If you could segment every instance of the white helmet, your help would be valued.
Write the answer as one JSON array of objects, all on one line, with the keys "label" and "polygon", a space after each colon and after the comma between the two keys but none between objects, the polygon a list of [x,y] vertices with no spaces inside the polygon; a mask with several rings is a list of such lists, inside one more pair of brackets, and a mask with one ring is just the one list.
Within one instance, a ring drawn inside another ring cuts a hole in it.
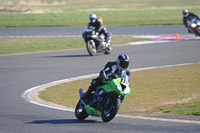
[{"label": "white helmet", "polygon": [[183,17],[187,17],[189,15],[189,11],[187,9],[183,9],[182,12],[182,14],[185,16]]},{"label": "white helmet", "polygon": [[90,14],[89,17],[91,23],[94,23],[97,17],[95,14]]}]

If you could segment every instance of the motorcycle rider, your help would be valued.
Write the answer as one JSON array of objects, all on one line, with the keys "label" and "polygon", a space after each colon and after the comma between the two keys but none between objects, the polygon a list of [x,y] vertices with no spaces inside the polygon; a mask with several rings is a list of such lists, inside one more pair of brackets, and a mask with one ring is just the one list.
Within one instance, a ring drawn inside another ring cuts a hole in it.
[{"label": "motorcycle rider", "polygon": [[[183,22],[185,27],[187,28],[189,28],[189,23],[187,22],[190,22],[194,17],[196,20],[200,20],[198,16],[197,15],[193,13],[188,11],[187,9],[183,9],[182,11],[183,17]],[[192,33],[189,29],[188,29],[188,33]]]},{"label": "motorcycle rider", "polygon": [[130,60],[129,56],[126,54],[119,54],[116,60],[117,61],[109,62],[105,65],[104,69],[100,71],[99,75],[96,79],[92,79],[92,80],[91,84],[86,92],[82,95],[81,99],[87,99],[93,90],[94,92],[96,88],[96,87],[102,84],[102,81],[106,81],[111,80],[118,77],[121,77],[123,73],[125,73],[129,76],[130,76],[130,72],[128,68]]},{"label": "motorcycle rider", "polygon": [[[98,33],[99,34],[104,34],[105,35],[105,39],[106,43],[110,43],[111,39],[111,35],[110,34],[105,27],[104,27],[99,19],[96,18],[98,17],[94,14],[90,14],[89,17],[90,22],[88,24],[87,28],[91,27],[90,26],[94,27],[94,31]],[[85,31],[82,35],[85,41],[86,42],[87,42],[86,38],[87,34]]]}]

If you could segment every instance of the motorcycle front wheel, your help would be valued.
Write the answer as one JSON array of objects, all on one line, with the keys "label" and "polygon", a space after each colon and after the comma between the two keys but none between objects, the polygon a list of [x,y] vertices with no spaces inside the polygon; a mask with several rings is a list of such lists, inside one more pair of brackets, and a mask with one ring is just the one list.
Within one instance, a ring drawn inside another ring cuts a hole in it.
[{"label": "motorcycle front wheel", "polygon": [[121,101],[119,98],[115,97],[112,98],[108,96],[104,99],[102,114],[102,116],[101,116],[103,121],[106,122],[108,122],[112,120],[116,115],[117,114],[120,107]]},{"label": "motorcycle front wheel", "polygon": [[75,115],[78,120],[83,120],[87,118],[89,116],[84,108],[84,106],[80,100],[79,101],[76,106],[75,111]]},{"label": "motorcycle front wheel", "polygon": [[97,51],[96,49],[95,42],[92,40],[88,40],[90,41],[87,41],[86,45],[88,53],[92,56],[96,55]]}]

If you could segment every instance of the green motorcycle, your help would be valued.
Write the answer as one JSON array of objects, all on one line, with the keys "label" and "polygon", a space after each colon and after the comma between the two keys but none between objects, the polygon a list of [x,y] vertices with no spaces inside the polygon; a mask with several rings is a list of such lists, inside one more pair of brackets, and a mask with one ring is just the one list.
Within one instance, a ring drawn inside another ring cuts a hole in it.
[{"label": "green motorcycle", "polygon": [[[101,117],[104,122],[108,122],[112,120],[116,115],[120,107],[120,105],[126,97],[126,96],[130,94],[131,91],[129,87],[129,77],[125,74],[119,78],[117,78],[110,80],[112,81],[103,81],[102,85],[97,87],[94,93],[91,94],[90,97],[84,100],[80,99],[77,104],[75,110],[75,117],[76,115],[77,119],[82,120],[86,119],[89,115],[94,116]],[[80,98],[83,94],[84,93],[82,88],[80,88],[79,92]]]}]

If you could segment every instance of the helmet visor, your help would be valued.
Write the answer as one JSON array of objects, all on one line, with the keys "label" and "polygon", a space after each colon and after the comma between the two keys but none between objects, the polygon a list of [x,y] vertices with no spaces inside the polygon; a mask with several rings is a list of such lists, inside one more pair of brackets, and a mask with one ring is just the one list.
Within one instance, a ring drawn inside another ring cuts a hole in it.
[{"label": "helmet visor", "polygon": [[186,12],[182,14],[186,17],[187,15],[188,17],[188,13]]},{"label": "helmet visor", "polygon": [[93,23],[95,22],[95,18],[90,18],[90,22]]},{"label": "helmet visor", "polygon": [[126,61],[121,61],[119,65],[120,65],[120,67],[124,69],[128,68],[129,64],[129,61],[128,61],[124,60]]}]

